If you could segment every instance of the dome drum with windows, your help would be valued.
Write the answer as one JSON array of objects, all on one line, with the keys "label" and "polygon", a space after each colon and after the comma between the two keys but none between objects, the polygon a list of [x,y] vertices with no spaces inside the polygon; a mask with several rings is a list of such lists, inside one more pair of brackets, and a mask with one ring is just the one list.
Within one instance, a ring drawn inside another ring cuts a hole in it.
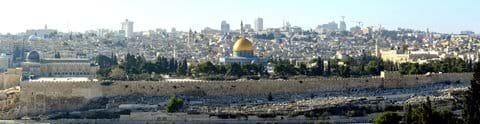
[{"label": "dome drum with windows", "polygon": [[245,38],[241,38],[237,40],[233,47],[233,55],[236,57],[254,57],[253,50],[254,52],[254,48],[252,42]]}]

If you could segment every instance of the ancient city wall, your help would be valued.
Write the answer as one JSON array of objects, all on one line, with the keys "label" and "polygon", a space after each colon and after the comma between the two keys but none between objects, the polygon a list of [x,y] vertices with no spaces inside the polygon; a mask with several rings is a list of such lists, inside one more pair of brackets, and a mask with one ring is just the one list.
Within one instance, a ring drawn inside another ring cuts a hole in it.
[{"label": "ancient city wall", "polygon": [[442,74],[422,75],[413,75],[405,76],[392,74],[382,77],[358,78],[328,78],[297,80],[271,80],[249,81],[208,81],[186,82],[150,81],[119,81],[107,86],[100,85],[100,82],[89,81],[83,82],[48,82],[22,83],[20,97],[21,104],[24,105],[24,112],[32,113],[59,110],[75,110],[88,103],[88,100],[97,97],[124,96],[134,94],[149,96],[167,96],[175,94],[178,95],[203,96],[250,95],[262,95],[270,93],[297,93],[329,91],[338,91],[354,89],[375,88],[394,88],[409,87],[433,83],[449,81],[468,81],[472,79],[472,73],[446,73]]},{"label": "ancient city wall", "polygon": [[20,69],[8,69],[7,72],[3,73],[0,74],[0,90],[7,89],[15,86],[19,86],[21,78],[21,74],[22,70]]}]

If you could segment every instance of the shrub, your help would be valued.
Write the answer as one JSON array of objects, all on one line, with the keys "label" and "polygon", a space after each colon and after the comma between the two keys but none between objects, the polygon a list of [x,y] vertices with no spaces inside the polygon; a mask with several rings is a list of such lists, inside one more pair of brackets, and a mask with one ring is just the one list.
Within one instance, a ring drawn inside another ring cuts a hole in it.
[{"label": "shrub", "polygon": [[301,113],[297,112],[289,112],[288,115],[288,117],[292,118],[295,117],[299,116]]},{"label": "shrub", "polygon": [[184,103],[183,99],[177,99],[176,96],[172,96],[169,101],[166,107],[166,112],[172,113],[173,112],[177,112],[183,105],[183,101]]},{"label": "shrub", "polygon": [[399,124],[399,123],[402,119],[402,117],[396,113],[392,112],[384,112],[382,113],[375,118],[374,122],[377,124]]},{"label": "shrub", "polygon": [[363,111],[356,110],[352,110],[345,113],[345,115],[349,117],[357,117],[364,116],[366,113]]},{"label": "shrub", "polygon": [[257,114],[257,117],[262,118],[275,118],[277,115],[274,113],[260,113],[262,114]]},{"label": "shrub", "polygon": [[268,102],[269,101],[273,101],[273,97],[271,93],[269,93],[267,97]]}]

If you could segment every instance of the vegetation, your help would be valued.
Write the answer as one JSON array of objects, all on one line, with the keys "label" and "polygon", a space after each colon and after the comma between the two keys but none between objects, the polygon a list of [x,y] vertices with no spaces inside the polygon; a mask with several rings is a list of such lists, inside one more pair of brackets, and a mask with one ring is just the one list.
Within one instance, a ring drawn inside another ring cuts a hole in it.
[{"label": "vegetation", "polygon": [[404,63],[399,65],[399,69],[398,71],[403,74],[424,74],[428,72],[471,72],[472,70],[472,62],[466,62],[460,59],[451,58],[447,58],[441,61],[436,61],[424,64],[412,63]]},{"label": "vegetation", "polygon": [[177,96],[172,96],[169,100],[166,106],[166,107],[165,111],[170,113],[175,112],[176,112],[181,109],[184,103],[183,99],[177,98],[175,97]]},{"label": "vegetation", "polygon": [[401,116],[394,112],[384,112],[382,113],[378,116],[375,118],[374,122],[377,124],[399,124],[402,119],[402,116]]},{"label": "vegetation", "polygon": [[256,115],[258,116],[256,117],[263,118],[275,118],[277,115],[274,113],[261,113]]},{"label": "vegetation", "polygon": [[199,65],[193,66],[191,70],[193,75],[199,76],[218,75],[222,75],[227,77],[230,76],[240,77],[244,76],[255,75],[266,75],[266,68],[261,64],[245,64],[239,65],[241,64],[236,63],[225,65],[215,65],[209,61],[208,62],[197,64]]},{"label": "vegetation", "polygon": [[449,58],[439,61],[434,61],[426,64],[410,63],[394,64],[393,62],[383,61],[382,59],[366,55],[355,58],[347,58],[342,60],[334,59],[325,60],[321,58],[315,58],[310,61],[297,64],[293,64],[289,61],[280,59],[270,59],[269,62],[272,66],[274,72],[272,76],[267,73],[267,68],[261,64],[239,64],[237,63],[225,65],[221,64],[215,64],[209,61],[188,67],[186,58],[180,61],[172,58],[159,57],[152,61],[146,61],[144,57],[127,54],[124,60],[119,62],[114,54],[110,57],[104,55],[100,55],[95,58],[97,64],[100,68],[97,73],[100,79],[121,80],[160,80],[156,77],[149,76],[145,74],[165,74],[181,76],[190,76],[191,74],[196,77],[209,80],[233,80],[241,78],[246,78],[254,80],[271,76],[271,78],[281,78],[286,79],[290,77],[301,76],[320,76],[329,77],[333,76],[342,77],[356,77],[380,75],[380,71],[398,71],[404,74],[424,74],[428,72],[471,72],[473,67],[472,62],[453,58]]},{"label": "vegetation", "polygon": [[424,74],[428,72],[443,72],[447,73],[454,72],[472,72],[472,62],[454,58],[447,58],[443,60],[439,61],[435,61],[428,63],[424,64],[414,63],[407,63],[397,64],[388,61],[384,61],[379,58],[364,55],[363,57],[355,58],[357,59],[350,58],[343,60],[331,59],[333,60],[324,60],[320,58],[313,59],[313,60],[307,63],[303,63],[297,66],[291,64],[287,61],[279,59],[277,60],[271,60],[269,61],[275,64],[274,69],[276,75],[283,76],[301,75],[314,76],[325,76],[352,77],[369,76],[380,75],[380,71],[398,71],[404,74]]},{"label": "vegetation", "polygon": [[440,124],[438,123],[454,124],[461,123],[461,120],[455,117],[455,116],[452,112],[448,111],[439,111],[432,107],[432,105],[429,98],[427,98],[427,102],[416,108],[412,110],[411,107],[407,107],[409,108],[405,114],[404,118],[403,116],[403,120],[405,123],[424,124]]},{"label": "vegetation", "polygon": [[177,61],[176,59],[172,58],[169,59],[164,57],[159,57],[154,61],[147,62],[143,56],[136,56],[127,54],[125,59],[119,63],[117,59],[113,54],[110,58],[104,55],[99,55],[95,58],[97,65],[101,68],[96,72],[100,79],[117,80],[158,80],[158,77],[148,75],[153,73],[158,74],[170,74],[187,76],[189,71],[188,69],[187,60],[185,59],[181,61]]},{"label": "vegetation", "polygon": [[54,54],[54,58],[61,58],[61,56],[59,52],[57,52]]},{"label": "vegetation", "polygon": [[271,93],[269,93],[267,97],[268,102],[269,101],[273,101],[273,97]]},{"label": "vegetation", "polygon": [[[474,72],[473,76],[474,78],[471,82],[471,87],[466,91],[465,96],[465,100],[463,103],[463,108],[462,119],[461,119],[450,111],[440,111],[433,108],[431,102],[429,98],[427,98],[427,102],[418,107],[413,108],[408,104],[407,109],[402,119],[402,122],[408,124],[464,124],[480,124],[480,64],[476,63],[473,70]],[[416,73],[418,67],[420,71],[426,68],[424,66],[436,67],[432,69],[435,69],[450,72],[458,72],[469,71],[471,64],[463,62],[457,59],[446,59],[446,60],[425,65],[410,64],[402,65],[410,68],[405,70],[411,70],[407,73]],[[375,123],[398,123],[398,116],[390,113],[384,113],[375,118]]]},{"label": "vegetation", "polygon": [[367,113],[365,111],[361,110],[351,110],[349,111],[348,111],[344,114],[348,117],[358,117],[365,116]]},{"label": "vegetation", "polygon": [[478,62],[475,66],[474,71],[475,72],[473,76],[474,79],[471,82],[471,87],[466,91],[465,96],[464,106],[462,115],[465,123],[468,124],[479,124],[480,122],[480,65]]}]

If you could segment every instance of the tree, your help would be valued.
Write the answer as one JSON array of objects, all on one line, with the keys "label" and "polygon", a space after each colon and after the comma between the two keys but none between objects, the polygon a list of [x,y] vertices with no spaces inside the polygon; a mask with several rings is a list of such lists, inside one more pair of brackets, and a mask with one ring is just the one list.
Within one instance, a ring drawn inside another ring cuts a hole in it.
[{"label": "tree", "polygon": [[432,107],[430,99],[427,96],[427,102],[422,104],[422,105],[417,108],[413,109],[409,108],[405,115],[403,119],[405,123],[410,124],[410,123],[417,124],[454,124],[461,123],[461,120],[456,117],[455,116],[451,111],[439,111],[435,109]]},{"label": "tree", "polygon": [[301,63],[298,69],[298,70],[297,74],[306,75],[308,74],[308,70],[306,64],[305,63]]},{"label": "tree", "polygon": [[297,71],[296,70],[294,66],[295,65],[289,64],[276,64],[274,67],[274,72],[276,75],[285,76],[295,75]]},{"label": "tree", "polygon": [[315,65],[315,66],[311,68],[311,75],[319,76],[323,75],[324,71],[324,66],[323,61],[320,57],[315,59],[311,62],[316,64]]},{"label": "tree", "polygon": [[273,101],[273,96],[271,92],[269,94],[268,92],[267,99],[269,101]]},{"label": "tree", "polygon": [[175,97],[177,96],[174,96],[170,97],[170,98],[166,106],[166,107],[165,111],[169,113],[177,112],[180,108],[182,108],[184,102],[183,99],[177,98]]},{"label": "tree", "polygon": [[407,109],[402,120],[403,120],[404,123],[408,124],[412,124],[414,120],[412,119],[414,119],[414,115],[413,112],[412,107],[411,105],[407,105]]},{"label": "tree", "polygon": [[111,58],[111,64],[114,65],[118,65],[118,61],[117,56],[112,53]]},{"label": "tree", "polygon": [[186,59],[184,59],[178,66],[177,70],[177,74],[182,75],[187,75],[188,68],[188,64]]},{"label": "tree", "polygon": [[54,56],[54,58],[61,58],[60,53],[58,52],[56,52]]},{"label": "tree", "polygon": [[109,75],[111,71],[111,68],[100,68],[96,73],[99,79],[105,79],[109,78]]},{"label": "tree", "polygon": [[96,63],[98,64],[101,69],[106,68],[110,68],[113,64],[111,58],[108,57],[104,55],[98,55],[95,59]]},{"label": "tree", "polygon": [[194,69],[192,69],[193,72],[199,74],[217,74],[218,70],[217,72],[217,67],[210,62],[210,61],[206,61],[208,62],[198,64]]},{"label": "tree", "polygon": [[380,75],[380,72],[384,70],[384,64],[382,60],[378,59],[373,59],[372,61],[371,59],[365,67],[365,69],[369,75]]},{"label": "tree", "polygon": [[351,71],[349,66],[347,65],[341,65],[343,66],[339,66],[338,72],[340,76],[345,77],[349,77],[350,75],[350,71]]},{"label": "tree", "polygon": [[168,68],[170,73],[176,72],[176,71],[178,64],[177,66],[177,62],[174,58],[170,58],[170,61],[168,63]]},{"label": "tree", "polygon": [[392,112],[384,112],[382,113],[374,119],[375,124],[399,124],[402,119],[402,116],[401,116],[396,113]]},{"label": "tree", "polygon": [[240,76],[244,75],[242,73],[242,69],[240,64],[236,63],[233,63],[227,66],[227,75],[236,76],[240,77]]},{"label": "tree", "polygon": [[109,75],[110,78],[114,80],[124,80],[125,78],[126,73],[125,72],[124,70],[118,67],[117,67],[113,69],[112,69]]},{"label": "tree", "polygon": [[474,70],[473,79],[471,82],[471,86],[465,93],[465,99],[463,111],[462,115],[465,123],[468,124],[479,124],[480,122],[480,63],[478,63],[474,66]]}]

